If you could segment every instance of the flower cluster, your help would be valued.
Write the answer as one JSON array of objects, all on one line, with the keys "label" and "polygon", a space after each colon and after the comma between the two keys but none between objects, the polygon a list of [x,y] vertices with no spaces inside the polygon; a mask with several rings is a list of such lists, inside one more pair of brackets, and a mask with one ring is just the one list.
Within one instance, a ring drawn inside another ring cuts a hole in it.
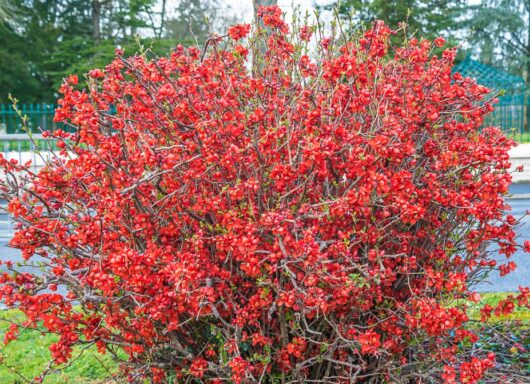
[{"label": "flower cluster", "polygon": [[[7,306],[20,308],[26,315],[25,327],[41,325],[60,338],[51,351],[57,364],[69,360],[75,344],[95,343],[101,352],[123,350],[128,358],[123,367],[131,382],[176,380],[180,382],[258,382],[264,377],[295,382],[417,381],[426,375],[451,381],[476,382],[494,362],[494,356],[461,359],[459,352],[477,338],[467,329],[467,301],[479,300],[469,287],[484,268],[509,273],[514,265],[498,263],[488,250],[488,243],[508,258],[519,249],[514,230],[517,223],[504,200],[510,180],[508,151],[514,144],[498,127],[482,127],[492,104],[487,88],[452,72],[455,50],[448,49],[438,56],[433,54],[443,42],[408,40],[404,46],[390,47],[392,31],[380,21],[362,35],[346,40],[331,36],[317,42],[315,57],[300,53],[318,26],[289,30],[277,6],[260,10],[264,32],[256,35],[267,48],[251,71],[246,59],[249,48],[239,41],[249,33],[248,25],[231,27],[225,40],[213,39],[206,49],[176,47],[169,57],[150,59],[140,55],[125,58],[121,51],[106,68],[89,71],[87,86],[81,89],[73,76],[65,81],[55,120],[75,129],[74,134],[59,129],[49,134],[60,149],[37,174],[28,165],[0,159],[5,175],[0,192],[19,227],[10,245],[21,249],[26,260],[41,265],[43,272],[4,273],[0,277],[0,296]],[[528,288],[481,312],[484,318],[513,310],[516,305],[528,305]],[[19,331],[13,326],[5,340],[15,339]]]},{"label": "flower cluster", "polygon": [[234,40],[239,40],[246,37],[250,32],[251,28],[250,24],[238,24],[240,25],[235,25],[229,28],[228,31],[228,35]]}]

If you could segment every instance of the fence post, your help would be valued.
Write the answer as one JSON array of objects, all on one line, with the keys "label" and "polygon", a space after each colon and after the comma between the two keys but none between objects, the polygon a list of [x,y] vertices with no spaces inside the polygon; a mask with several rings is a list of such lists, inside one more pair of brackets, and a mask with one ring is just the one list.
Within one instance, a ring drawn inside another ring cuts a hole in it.
[{"label": "fence post", "polygon": [[55,131],[57,127],[55,122],[54,121],[55,110],[55,106],[54,104],[50,104],[49,107],[49,116],[51,124],[50,125],[52,131]]},{"label": "fence post", "polygon": [[7,125],[5,117],[5,106],[2,102],[2,104],[0,104],[0,115],[1,113],[0,121],[0,126],[2,129],[2,131],[5,127],[5,133],[7,133]]},{"label": "fence post", "polygon": [[47,129],[47,123],[46,108],[46,104],[39,104],[39,107],[41,115],[41,128],[43,131]]}]

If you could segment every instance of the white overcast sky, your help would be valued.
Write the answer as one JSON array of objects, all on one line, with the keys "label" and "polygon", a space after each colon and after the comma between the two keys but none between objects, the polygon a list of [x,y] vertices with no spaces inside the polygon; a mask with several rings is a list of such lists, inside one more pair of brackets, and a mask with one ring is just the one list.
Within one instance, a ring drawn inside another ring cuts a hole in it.
[{"label": "white overcast sky", "polygon": [[[294,6],[299,6],[303,10],[313,10],[315,4],[322,5],[329,4],[335,2],[332,0],[278,0],[278,5],[289,15]],[[228,5],[240,15],[243,21],[249,22],[252,18],[252,0],[221,0],[220,3]],[[480,3],[480,0],[468,0],[467,3],[471,5]]]},{"label": "white overcast sky", "polygon": [[[221,10],[225,10],[227,16],[236,22],[252,22],[253,14],[253,0],[217,0]],[[286,14],[286,19],[289,20],[292,14],[293,9],[297,8],[303,13],[308,10],[310,14],[314,11],[316,5],[325,5],[334,3],[338,0],[277,0],[280,7]],[[175,9],[178,6],[179,0],[167,0],[167,11],[171,14]],[[467,5],[475,5],[480,4],[481,0],[467,0]],[[331,15],[330,12],[326,14],[323,14],[321,19],[325,24]],[[237,21],[232,18],[231,16],[236,16]],[[222,33],[222,30],[216,30],[216,32]],[[466,44],[464,41],[463,45],[465,48]],[[158,0],[159,7],[161,0]],[[387,0],[391,2],[395,0]]]},{"label": "white overcast sky", "polygon": [[[308,10],[310,11],[314,9],[314,4],[316,3],[321,5],[326,4],[333,1],[327,0],[321,0],[317,1],[311,0],[278,0],[278,5],[289,15],[293,7],[299,6],[302,11]],[[237,14],[242,16],[243,20],[249,22],[252,18],[252,0],[224,0],[223,2],[230,5],[234,11],[237,11]]]},{"label": "white overcast sky", "polygon": [[[322,5],[330,4],[335,2],[332,0],[278,0],[278,5],[285,11],[289,14],[293,7],[293,6],[300,6],[304,10],[313,10],[315,4]],[[222,0],[221,4],[225,3],[225,4],[229,5],[240,14],[245,21],[250,21],[252,18],[252,0]],[[481,0],[467,0],[468,5],[474,5],[479,4]]]},{"label": "white overcast sky", "polygon": [[[237,16],[240,22],[251,22],[253,15],[253,4],[252,0],[218,0],[221,10],[225,9],[228,14],[233,14]],[[293,8],[298,7],[303,12],[308,11],[312,12],[315,8],[315,4],[324,5],[335,2],[337,0],[278,0],[278,4],[281,9],[287,13],[287,18],[290,18]],[[170,0],[166,2],[166,8],[169,14],[172,14],[179,3],[179,0]],[[161,8],[161,0],[157,0],[158,8]]]}]

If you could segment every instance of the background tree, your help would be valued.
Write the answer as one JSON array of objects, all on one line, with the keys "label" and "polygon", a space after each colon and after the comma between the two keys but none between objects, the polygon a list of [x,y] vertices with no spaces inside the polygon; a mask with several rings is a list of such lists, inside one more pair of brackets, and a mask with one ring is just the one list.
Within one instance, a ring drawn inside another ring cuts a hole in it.
[{"label": "background tree", "polygon": [[9,25],[0,27],[0,96],[2,101],[6,101],[8,92],[18,95],[26,95],[28,101],[36,101],[49,98],[50,94],[43,89],[40,79],[34,76],[34,64],[28,60],[32,52],[23,38],[15,33]]},{"label": "background tree", "polygon": [[469,44],[472,52],[476,52],[480,61],[503,68],[528,80],[528,73],[530,73],[530,0],[482,0],[479,5],[471,6],[469,22],[471,31],[469,39]]},{"label": "background tree", "polygon": [[176,39],[180,41],[196,41],[200,43],[204,42],[210,33],[215,19],[220,17],[219,10],[219,5],[218,1],[190,0],[184,0],[179,2],[178,6],[174,10],[175,15],[166,22],[164,26],[166,37]]},{"label": "background tree", "polygon": [[[102,67],[111,61],[117,47],[124,48],[127,53],[135,53],[138,49],[138,35],[143,36],[139,42],[159,54],[166,54],[178,41],[192,43],[191,31],[197,34],[200,40],[206,37],[209,29],[204,19],[214,18],[218,21],[210,26],[215,28],[227,21],[226,11],[221,15],[216,1],[186,0],[179,2],[176,9],[170,9],[168,2],[164,1],[159,4],[154,0],[14,0],[2,8],[0,15],[3,24],[0,30],[0,102],[6,102],[9,92],[25,102],[53,102],[57,96],[55,90],[59,88],[63,78],[71,74],[81,75],[94,67]],[[169,11],[177,15],[175,19],[167,21]]]},{"label": "background tree", "polygon": [[258,20],[257,16],[257,12],[260,6],[272,6],[277,5],[277,0],[253,0],[254,17],[257,21]]},{"label": "background tree", "polygon": [[466,8],[464,0],[399,0],[395,1],[379,0],[347,0],[336,2],[323,8],[336,8],[339,14],[350,20],[352,26],[366,25],[375,20],[381,20],[396,30],[401,22],[407,22],[409,32],[425,38],[435,38],[441,35],[455,43],[457,39],[456,32],[462,28],[461,17]]},{"label": "background tree", "polygon": [[6,20],[11,14],[11,4],[10,0],[4,0],[4,1],[0,3],[0,21]]},{"label": "background tree", "polygon": [[[530,0],[482,0],[480,4],[470,7],[470,16],[469,20],[471,32],[469,37],[470,51],[478,57],[480,61],[503,69],[524,78],[528,87],[530,80]],[[528,108],[528,96],[527,94],[526,109],[526,125],[530,120],[530,108]]]}]

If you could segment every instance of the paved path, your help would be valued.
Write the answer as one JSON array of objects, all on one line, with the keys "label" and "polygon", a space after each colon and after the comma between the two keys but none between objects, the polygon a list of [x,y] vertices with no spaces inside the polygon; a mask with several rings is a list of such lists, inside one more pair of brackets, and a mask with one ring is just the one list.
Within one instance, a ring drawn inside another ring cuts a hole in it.
[{"label": "paved path", "polygon": [[[517,265],[517,270],[506,276],[501,278],[497,272],[493,272],[486,281],[480,284],[477,289],[484,292],[489,291],[516,291],[520,285],[525,286],[530,286],[530,254],[526,254],[519,252],[511,258]],[[515,198],[509,200],[512,207],[512,214],[516,217],[522,217],[528,209],[530,212],[530,182],[523,184],[512,184],[511,191]],[[15,262],[21,260],[19,251],[8,247],[6,237],[0,238],[0,260],[10,260]],[[525,217],[518,231],[519,241],[530,240],[530,217]],[[7,230],[7,218],[5,214],[0,214],[0,235]],[[502,262],[504,258],[499,257],[499,261]]]},{"label": "paved path", "polygon": [[[476,289],[483,292],[490,291],[500,292],[507,291],[517,291],[519,286],[530,286],[530,255],[519,251],[509,259],[517,264],[517,269],[513,272],[506,276],[500,277],[498,272],[493,272],[486,281],[480,284]],[[509,203],[512,207],[512,215],[517,218],[522,217],[528,209],[530,212],[530,197],[523,199],[510,199]],[[523,218],[521,227],[518,230],[518,242],[521,243],[526,240],[530,240],[530,216]],[[514,185],[511,191],[515,194],[519,192],[530,195],[530,183],[523,185]],[[506,262],[506,258],[503,256],[496,259],[500,262]]]}]

